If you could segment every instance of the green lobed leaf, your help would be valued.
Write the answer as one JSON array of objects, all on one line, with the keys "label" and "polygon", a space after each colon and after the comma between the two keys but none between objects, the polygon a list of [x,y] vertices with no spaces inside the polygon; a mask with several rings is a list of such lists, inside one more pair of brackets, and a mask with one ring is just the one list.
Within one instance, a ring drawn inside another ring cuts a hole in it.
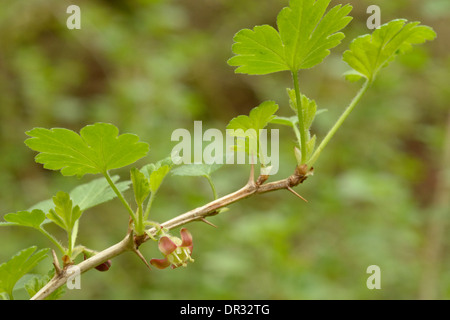
[{"label": "green lobed leaf", "polygon": [[432,40],[437,36],[432,28],[427,26],[419,26],[420,22],[413,22],[407,23],[406,19],[395,19],[383,25],[372,33],[358,37],[351,42],[350,49],[344,52],[343,59],[356,72],[348,73],[346,77],[353,81],[357,80],[358,76],[373,81],[380,70],[393,60],[398,54],[402,54],[411,49],[413,44],[421,44],[428,40]]},{"label": "green lobed leaf", "polygon": [[48,248],[36,251],[37,247],[33,245],[32,247],[22,250],[15,255],[8,261],[0,265],[0,292],[6,292],[9,296],[10,300],[12,297],[12,292],[17,281],[30,271],[42,260],[47,256]]},{"label": "green lobed leaf", "polygon": [[232,50],[235,55],[227,61],[229,65],[238,67],[234,72],[261,75],[280,71],[289,70],[293,72],[302,69],[310,68],[322,62],[330,53],[329,49],[336,47],[344,37],[344,33],[338,32],[350,22],[352,18],[346,15],[353,9],[350,5],[337,5],[324,14],[331,0],[291,0],[289,6],[282,9],[277,17],[277,24],[279,32],[269,25],[257,26],[252,30],[244,29],[235,34]]},{"label": "green lobed leaf", "polygon": [[72,232],[72,231],[76,225],[76,221],[81,217],[82,212],[78,205],[74,206],[69,194],[61,191],[56,194],[58,195],[53,197],[53,201],[55,205],[55,208],[50,210],[46,216],[49,219],[68,232]]},{"label": "green lobed leaf", "polygon": [[86,174],[91,174],[104,173],[108,170],[123,167],[133,163],[147,154],[149,148],[147,143],[139,142],[139,137],[133,134],[126,134],[118,135],[119,131],[114,125],[106,123],[97,123],[83,127],[79,135],[73,131],[67,129],[59,128],[48,129],[42,128],[35,128],[27,132],[30,138],[25,141],[26,145],[39,153],[35,158],[36,162],[44,164],[44,168],[52,170],[60,170],[64,176],[69,176],[76,175],[80,177]]},{"label": "green lobed leaf", "polygon": [[340,44],[345,35],[339,31],[345,27],[353,18],[346,15],[353,9],[350,5],[343,6],[339,5],[335,6],[325,14],[325,12],[331,0],[291,0],[289,7],[282,9],[277,18],[277,23],[282,41],[285,47],[286,58],[292,71],[310,68],[320,63],[330,53],[329,49],[333,48]]},{"label": "green lobed leaf", "polygon": [[290,68],[286,62],[283,45],[279,34],[274,28],[268,25],[261,26],[256,26],[253,30],[247,29],[240,30],[234,37],[235,42],[231,48],[235,55],[227,61],[230,66],[238,66],[235,73],[255,74],[262,75],[287,70]]},{"label": "green lobed leaf", "polygon": [[42,210],[36,209],[31,211],[21,211],[14,213],[9,213],[4,216],[4,220],[11,223],[10,225],[22,226],[35,228],[39,229],[41,224],[45,221],[45,214]]}]

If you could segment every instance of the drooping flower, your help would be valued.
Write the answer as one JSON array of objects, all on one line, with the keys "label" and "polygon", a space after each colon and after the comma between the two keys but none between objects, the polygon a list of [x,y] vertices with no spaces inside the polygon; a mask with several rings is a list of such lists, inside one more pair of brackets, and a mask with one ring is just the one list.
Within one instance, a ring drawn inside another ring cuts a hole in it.
[{"label": "drooping flower", "polygon": [[194,262],[191,256],[193,249],[193,243],[192,236],[186,228],[182,228],[180,231],[181,239],[180,238],[169,235],[164,236],[159,239],[158,247],[165,257],[164,259],[151,259],[150,264],[160,269],[166,268],[170,265],[172,269],[182,266],[186,266],[188,261]]}]

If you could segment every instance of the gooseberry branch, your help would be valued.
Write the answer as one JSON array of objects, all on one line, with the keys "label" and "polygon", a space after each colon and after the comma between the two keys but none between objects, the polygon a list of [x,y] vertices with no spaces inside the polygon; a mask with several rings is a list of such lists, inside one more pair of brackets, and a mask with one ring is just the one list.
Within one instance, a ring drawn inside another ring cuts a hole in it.
[{"label": "gooseberry branch", "polygon": [[[253,167],[251,172],[249,181],[245,186],[238,190],[180,215],[161,224],[160,227],[170,230],[194,221],[201,221],[205,223],[206,217],[220,213],[219,209],[239,201],[257,194],[261,194],[284,189],[289,190],[306,180],[308,176],[312,174],[312,169],[308,170],[306,165],[302,165],[297,167],[292,175],[284,179],[264,184],[260,184],[257,182],[266,180],[259,177],[255,182],[253,178]],[[66,283],[73,273],[73,269],[76,267],[81,274],[125,252],[130,251],[136,252],[138,247],[143,243],[149,240],[150,236],[146,235],[137,237],[133,234],[132,229],[129,229],[124,239],[108,248],[83,261],[76,265],[68,265],[63,268],[58,270],[52,279],[31,298],[31,300],[40,300],[44,299],[57,289]],[[154,227],[147,231],[153,236],[159,231]],[[59,265],[56,260],[54,264]]]}]

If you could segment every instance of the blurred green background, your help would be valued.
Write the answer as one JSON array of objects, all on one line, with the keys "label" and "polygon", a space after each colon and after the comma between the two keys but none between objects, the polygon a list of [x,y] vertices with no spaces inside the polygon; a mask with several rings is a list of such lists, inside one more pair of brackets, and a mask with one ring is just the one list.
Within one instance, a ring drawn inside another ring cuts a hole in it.
[{"label": "blurred green background", "polygon": [[[280,191],[251,198],[230,206],[231,210],[209,219],[220,228],[214,229],[202,223],[192,223],[188,227],[194,237],[194,263],[185,268],[149,271],[134,254],[125,254],[113,260],[112,268],[104,274],[93,270],[82,275],[81,290],[67,290],[64,299],[385,299],[450,298],[450,264],[448,226],[450,193],[448,169],[450,138],[445,137],[449,125],[450,79],[449,36],[450,3],[446,0],[350,1],[354,19],[345,30],[347,37],[321,65],[299,73],[302,92],[329,111],[318,116],[312,128],[320,140],[358,90],[358,84],[345,82],[341,74],[349,69],[340,57],[354,37],[370,32],[366,26],[366,7],[374,3],[381,7],[382,23],[399,17],[434,27],[438,37],[435,41],[418,47],[383,70],[372,88],[322,154],[315,167],[315,175],[295,189],[310,202],[304,203],[288,192]],[[179,128],[193,129],[193,120],[203,120],[203,129],[216,128],[223,130],[230,119],[249,110],[267,98],[280,104],[279,115],[290,116],[285,88],[291,86],[289,73],[260,76],[237,75],[225,62],[231,55],[232,37],[239,30],[261,24],[275,24],[277,12],[289,2],[278,0],[134,0],[124,1],[2,0],[0,9],[0,215],[25,209],[38,202],[94,178],[62,177],[59,173],[45,170],[33,160],[35,154],[24,145],[25,131],[35,127],[65,127],[77,131],[85,125],[98,121],[114,123],[123,132],[136,133],[152,147],[148,157],[136,164],[140,166],[167,156],[175,144],[169,140],[173,130]],[[211,200],[211,192],[206,179],[171,176],[165,181],[154,204],[151,218],[162,222]],[[117,199],[85,212],[80,224],[79,242],[93,249],[101,250],[121,240],[127,229],[127,214]],[[0,262],[4,262],[19,250],[36,244],[41,248],[52,245],[36,231],[10,227],[0,229]],[[229,165],[212,175],[221,196],[245,185],[250,166]],[[281,179],[292,173],[295,166],[292,132],[281,127],[280,170],[274,179]],[[68,30],[66,9],[71,4],[80,5],[82,17],[82,30]],[[378,265],[381,269],[381,290],[369,290],[366,286],[368,265]],[[154,242],[147,242],[141,249],[147,258],[162,258]],[[52,264],[49,257],[35,271],[46,272]],[[128,169],[116,171],[124,179],[129,179]],[[23,292],[17,292],[17,298],[27,298]]]}]

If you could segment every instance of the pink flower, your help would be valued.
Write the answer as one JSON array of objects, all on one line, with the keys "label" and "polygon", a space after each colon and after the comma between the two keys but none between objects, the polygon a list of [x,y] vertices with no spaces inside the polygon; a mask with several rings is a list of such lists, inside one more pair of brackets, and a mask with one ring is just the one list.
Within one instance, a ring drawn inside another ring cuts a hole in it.
[{"label": "pink flower", "polygon": [[164,236],[159,239],[158,247],[165,257],[164,259],[151,259],[150,264],[160,269],[163,269],[169,266],[173,269],[182,266],[186,266],[188,261],[194,262],[191,256],[193,249],[193,243],[192,236],[188,230],[183,227],[180,231],[181,239],[170,235]]}]

